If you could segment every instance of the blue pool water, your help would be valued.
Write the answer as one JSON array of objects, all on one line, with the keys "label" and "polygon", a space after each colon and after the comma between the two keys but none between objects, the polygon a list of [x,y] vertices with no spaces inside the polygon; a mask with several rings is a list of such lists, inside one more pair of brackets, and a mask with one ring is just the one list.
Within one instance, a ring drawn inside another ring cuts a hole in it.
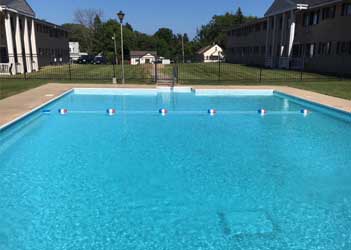
[{"label": "blue pool water", "polygon": [[[304,106],[282,96],[197,96],[193,93],[164,93],[139,95],[92,95],[71,93],[45,108],[53,110],[51,114],[38,113],[0,132],[0,250],[127,249],[197,249],[265,249],[282,250],[293,249],[346,250],[351,248],[351,122],[330,116],[316,110],[306,118],[299,112]],[[120,112],[111,118],[104,113],[107,108],[116,108]],[[169,114],[163,118],[156,112],[160,107],[169,109]],[[268,109],[268,116],[262,117],[255,112],[260,108]],[[217,108],[218,114],[213,117],[206,114],[208,108]],[[62,117],[56,112],[60,108],[67,108],[70,112]]]}]

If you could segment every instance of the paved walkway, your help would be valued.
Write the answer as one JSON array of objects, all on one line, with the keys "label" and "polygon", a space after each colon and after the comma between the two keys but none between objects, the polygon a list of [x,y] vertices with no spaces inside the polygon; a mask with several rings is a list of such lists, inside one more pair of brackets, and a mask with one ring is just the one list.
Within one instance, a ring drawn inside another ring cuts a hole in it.
[{"label": "paved walkway", "polygon": [[[25,114],[37,107],[44,104],[70,90],[75,87],[80,88],[155,88],[155,85],[136,85],[128,84],[121,86],[122,85],[102,84],[47,84],[16,95],[0,100],[0,127]],[[319,103],[327,106],[336,108],[344,111],[351,112],[351,101],[339,98],[324,95],[309,91],[289,87],[271,86],[228,86],[206,85],[202,86],[198,85],[193,87],[196,89],[273,89],[287,94],[305,99],[310,101]]]}]

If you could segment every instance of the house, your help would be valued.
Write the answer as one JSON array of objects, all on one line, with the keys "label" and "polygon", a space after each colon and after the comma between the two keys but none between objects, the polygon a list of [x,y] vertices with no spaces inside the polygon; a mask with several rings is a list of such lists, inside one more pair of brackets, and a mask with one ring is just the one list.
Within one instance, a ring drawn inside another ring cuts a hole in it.
[{"label": "house", "polygon": [[59,26],[45,21],[37,19],[35,13],[29,4],[24,0],[0,0],[0,74],[14,74],[27,72],[38,71],[40,67],[51,64],[55,62],[65,63],[69,61],[68,34],[66,30]]},{"label": "house", "polygon": [[146,64],[151,64],[156,62],[157,58],[157,52],[155,51],[131,51],[130,54],[130,63],[131,65]]},{"label": "house", "polygon": [[171,60],[169,59],[164,58],[166,57],[159,57],[157,61],[159,61],[157,62],[164,65],[168,65],[171,64]]},{"label": "house", "polygon": [[212,63],[222,61],[224,60],[223,50],[219,45],[215,44],[214,45],[210,45],[203,48],[198,51],[197,52],[197,61],[203,62],[206,63]]},{"label": "house", "polygon": [[79,42],[69,42],[70,56],[70,60],[71,62],[75,62],[79,59],[81,55]]},{"label": "house", "polygon": [[298,69],[303,69],[307,71],[335,74],[346,74],[350,75],[351,69],[351,34],[350,30],[351,22],[351,4],[349,1],[337,0],[275,0],[265,14],[265,16],[254,21],[234,27],[228,31],[228,37],[226,55],[227,61],[233,63],[257,65],[273,68]]},{"label": "house", "polygon": [[80,57],[83,56],[87,56],[88,54],[88,53],[80,51],[80,46],[79,42],[69,42],[69,48],[70,58],[70,62],[77,62]]}]

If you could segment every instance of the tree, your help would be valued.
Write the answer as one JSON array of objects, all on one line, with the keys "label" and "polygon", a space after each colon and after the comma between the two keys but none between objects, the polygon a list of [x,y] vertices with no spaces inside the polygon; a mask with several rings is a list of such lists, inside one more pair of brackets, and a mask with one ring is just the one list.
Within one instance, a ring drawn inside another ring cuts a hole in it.
[{"label": "tree", "polygon": [[96,14],[92,28],[91,33],[92,31],[92,52],[95,54],[101,53],[103,49],[103,45],[101,41],[101,37],[103,33],[103,25],[101,20],[99,16],[97,15]]},{"label": "tree", "polygon": [[243,23],[245,18],[240,7],[239,6],[235,14],[235,15],[237,18],[239,24],[242,24]]},{"label": "tree", "polygon": [[[182,56],[182,44],[184,41],[184,50],[186,59],[191,59],[201,47],[216,43],[225,48],[227,37],[227,33],[232,27],[255,19],[255,17],[248,17],[243,14],[239,7],[234,14],[228,12],[223,15],[217,15],[213,16],[209,23],[202,26],[197,32],[195,39],[190,40],[187,34],[174,34],[172,30],[164,27],[160,29],[152,35],[148,35],[134,30],[131,24],[127,23],[124,26],[124,54],[128,60],[131,50],[154,50],[158,52],[158,55],[175,60],[181,60]],[[75,12],[74,17],[76,23],[66,24],[64,26],[69,32],[69,37],[70,41],[76,41],[80,43],[81,51],[87,52],[94,55],[102,53],[112,60],[114,57],[114,44],[112,37],[116,34],[118,58],[121,54],[120,33],[120,24],[116,19],[112,19],[105,21],[102,20],[102,11],[94,9],[80,9]]]},{"label": "tree", "polygon": [[95,18],[98,16],[101,19],[103,16],[103,11],[100,9],[77,9],[74,13],[74,20],[75,22],[84,26],[90,29],[92,29],[94,25]]},{"label": "tree", "polygon": [[207,25],[203,25],[199,31],[198,30],[197,36],[195,40],[202,46],[206,46],[210,44],[215,43],[219,44],[221,47],[226,48],[227,32],[234,26],[238,25],[255,20],[257,17],[248,16],[244,16],[240,8],[239,7],[235,14],[228,12],[223,15],[217,16],[216,14],[212,19]]},{"label": "tree", "polygon": [[80,24],[76,24],[69,23],[61,25],[68,31],[69,38],[69,41],[75,42],[79,42],[80,46],[80,50],[84,52],[88,52],[90,48],[89,40],[90,36],[90,32],[89,29],[84,26]]}]

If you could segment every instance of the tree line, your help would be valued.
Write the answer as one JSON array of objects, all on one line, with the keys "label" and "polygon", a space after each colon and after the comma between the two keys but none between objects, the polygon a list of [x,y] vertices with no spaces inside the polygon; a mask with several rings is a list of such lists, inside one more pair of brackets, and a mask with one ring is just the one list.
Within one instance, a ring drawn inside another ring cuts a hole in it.
[{"label": "tree line", "polygon": [[[184,44],[184,52],[186,60],[190,60],[196,56],[196,52],[203,47],[216,43],[225,49],[226,46],[227,32],[231,27],[255,20],[256,17],[244,15],[239,7],[235,13],[228,12],[223,15],[217,15],[213,16],[209,23],[200,27],[195,38],[190,40],[187,34],[179,34],[175,33],[170,29],[165,27],[160,29],[152,35],[146,34],[133,29],[132,24],[126,23],[123,26],[124,30],[123,34],[124,38],[124,51],[127,61],[130,56],[130,51],[139,50],[156,51],[158,55],[177,61],[182,60],[182,47]],[[117,41],[117,56],[121,55],[120,36],[120,23],[115,19],[103,20],[103,15],[102,11],[93,9],[84,9],[75,11],[74,18],[74,22],[62,25],[69,32],[69,41],[79,42],[81,51],[94,55],[101,54],[105,56],[112,61],[114,57],[114,42],[112,38],[115,36]]]}]

